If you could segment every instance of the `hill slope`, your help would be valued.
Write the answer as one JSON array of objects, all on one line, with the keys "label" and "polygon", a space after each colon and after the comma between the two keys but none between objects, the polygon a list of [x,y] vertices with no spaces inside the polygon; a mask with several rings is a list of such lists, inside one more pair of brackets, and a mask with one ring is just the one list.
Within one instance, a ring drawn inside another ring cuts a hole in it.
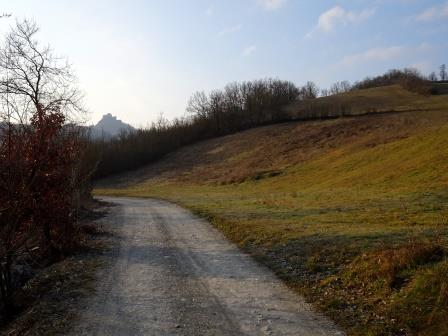
[{"label": "hill slope", "polygon": [[[357,114],[372,112],[402,111],[318,121],[297,122],[263,127],[208,141],[184,148],[141,170],[100,183],[96,192],[100,194],[161,197],[178,202],[207,217],[230,238],[274,270],[290,285],[305,295],[355,335],[413,334],[426,335],[446,335],[445,322],[448,306],[447,280],[448,156],[448,96],[424,97],[408,93],[396,86],[362,91],[330,98],[333,105],[358,106]],[[291,110],[305,107],[290,105]]]}]

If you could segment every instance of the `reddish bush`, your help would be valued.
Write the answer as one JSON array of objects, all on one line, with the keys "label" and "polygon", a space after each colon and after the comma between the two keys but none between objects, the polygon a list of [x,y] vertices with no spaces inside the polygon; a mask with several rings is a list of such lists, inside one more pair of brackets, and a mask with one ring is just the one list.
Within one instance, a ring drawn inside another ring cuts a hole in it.
[{"label": "reddish bush", "polygon": [[64,127],[65,118],[58,108],[50,110],[38,109],[27,126],[8,125],[0,134],[0,158],[2,163],[0,168],[0,287],[4,302],[10,305],[11,281],[11,267],[15,258],[29,250],[38,251],[40,256],[56,257],[76,244],[76,236],[73,223],[75,219],[73,205],[77,178],[76,167],[79,156],[79,137],[75,130]]},{"label": "reddish bush", "polygon": [[34,37],[38,30],[36,24],[27,20],[17,23],[5,40],[4,46],[0,46],[0,301],[6,313],[11,312],[12,298],[17,280],[13,273],[15,264],[21,256],[45,258],[50,260],[58,257],[76,244],[77,237],[74,226],[78,197],[84,172],[81,168],[81,140],[78,127],[67,124],[67,116],[76,112],[82,112],[79,102],[79,93],[73,85],[73,76],[68,65],[61,63],[59,58],[53,56],[49,47],[40,47]]}]

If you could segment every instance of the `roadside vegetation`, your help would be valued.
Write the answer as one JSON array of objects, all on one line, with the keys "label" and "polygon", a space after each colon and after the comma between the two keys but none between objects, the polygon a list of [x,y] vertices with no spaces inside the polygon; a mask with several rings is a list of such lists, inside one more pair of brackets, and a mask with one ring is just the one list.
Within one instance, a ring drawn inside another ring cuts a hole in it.
[{"label": "roadside vegetation", "polygon": [[[28,303],[19,299],[24,287],[42,269],[63,259],[81,247],[84,237],[77,223],[81,215],[82,205],[89,199],[90,191],[88,182],[91,171],[88,143],[81,128],[74,123],[82,119],[84,112],[81,101],[81,95],[76,86],[74,76],[70,68],[64,60],[56,56],[50,48],[42,45],[37,41],[38,27],[33,21],[23,20],[13,26],[0,47],[0,326],[15,317]],[[48,286],[56,285],[49,281]]]},{"label": "roadside vegetation", "polygon": [[[183,148],[150,165],[133,172],[99,181],[95,193],[101,195],[157,197],[177,202],[208,219],[229,238],[272,269],[293,288],[347,329],[350,335],[447,335],[448,298],[447,281],[448,221],[448,95],[421,95],[410,91],[396,85],[353,90],[341,94],[315,99],[314,104],[351,107],[351,114],[332,119],[292,122],[256,128],[214,139]],[[306,110],[307,103],[296,102],[285,107],[285,111],[296,116]]]}]

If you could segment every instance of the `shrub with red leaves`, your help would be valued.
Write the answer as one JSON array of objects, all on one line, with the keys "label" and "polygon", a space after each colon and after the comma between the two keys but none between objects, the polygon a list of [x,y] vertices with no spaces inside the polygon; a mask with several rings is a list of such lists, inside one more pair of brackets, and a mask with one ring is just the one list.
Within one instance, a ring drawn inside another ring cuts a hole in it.
[{"label": "shrub with red leaves", "polygon": [[81,162],[83,141],[80,135],[80,128],[68,123],[67,116],[73,113],[84,112],[80,105],[80,94],[74,86],[73,76],[68,65],[52,55],[50,47],[41,47],[35,39],[38,28],[34,22],[25,20],[17,23],[5,40],[4,46],[0,46],[0,317],[4,313],[8,314],[12,311],[14,290],[21,284],[17,279],[16,265],[18,260],[28,260],[51,261],[57,259],[77,245],[78,236],[74,226],[80,189],[84,180]]},{"label": "shrub with red leaves", "polygon": [[11,276],[11,265],[18,256],[31,250],[38,251],[39,257],[56,258],[77,244],[77,235],[74,228],[75,217],[73,205],[77,180],[76,167],[79,160],[79,136],[76,130],[64,126],[65,117],[56,107],[51,110],[38,109],[27,126],[9,125],[0,133],[0,159],[2,163],[0,168],[0,289],[6,305],[10,304],[12,289]]}]

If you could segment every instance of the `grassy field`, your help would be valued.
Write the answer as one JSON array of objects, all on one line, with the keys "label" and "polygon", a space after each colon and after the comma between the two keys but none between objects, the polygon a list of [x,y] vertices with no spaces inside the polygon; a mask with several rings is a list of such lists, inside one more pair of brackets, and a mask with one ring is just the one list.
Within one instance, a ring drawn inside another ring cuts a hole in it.
[{"label": "grassy field", "polygon": [[394,113],[341,118],[332,120],[290,123],[259,128],[193,145],[173,153],[157,163],[135,172],[100,182],[94,192],[98,195],[158,197],[179,203],[208,219],[231,239],[272,269],[292,287],[346,328],[351,335],[448,335],[446,320],[448,313],[448,96],[426,97],[414,95],[395,87],[362,91],[337,98],[358,107],[360,112],[396,111]]}]

